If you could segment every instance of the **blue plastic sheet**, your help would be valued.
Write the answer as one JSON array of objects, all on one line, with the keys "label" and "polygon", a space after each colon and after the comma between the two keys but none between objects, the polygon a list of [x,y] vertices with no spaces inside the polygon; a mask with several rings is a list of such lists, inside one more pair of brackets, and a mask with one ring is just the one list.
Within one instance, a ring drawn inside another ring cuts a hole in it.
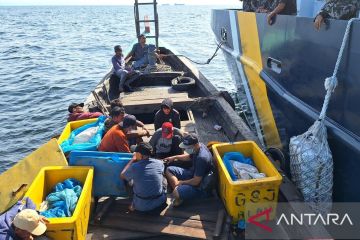
[{"label": "blue plastic sheet", "polygon": [[[104,123],[106,119],[106,116],[100,116],[96,122],[88,124],[85,125],[72,131],[69,138],[62,143],[61,143],[60,147],[61,147],[64,153],[66,153],[74,150],[85,151],[96,151],[98,146],[101,142],[102,137],[104,130]],[[94,136],[90,138],[88,142],[85,143],[73,144],[74,139],[76,135],[87,129],[93,127],[99,127],[97,132]]]},{"label": "blue plastic sheet", "polygon": [[229,152],[225,154],[223,158],[223,161],[233,181],[239,180],[238,179],[238,178],[235,173],[234,174],[233,168],[230,162],[230,160],[236,161],[254,166],[255,166],[253,160],[250,158],[245,158],[243,154],[239,152]]},{"label": "blue plastic sheet", "polygon": [[71,217],[76,207],[79,198],[81,194],[82,188],[81,184],[78,180],[70,178],[65,180],[64,182],[59,183],[54,187],[53,192],[46,197],[46,201],[48,202],[49,208],[48,210],[41,212],[41,216],[42,215],[48,218],[67,217]]}]

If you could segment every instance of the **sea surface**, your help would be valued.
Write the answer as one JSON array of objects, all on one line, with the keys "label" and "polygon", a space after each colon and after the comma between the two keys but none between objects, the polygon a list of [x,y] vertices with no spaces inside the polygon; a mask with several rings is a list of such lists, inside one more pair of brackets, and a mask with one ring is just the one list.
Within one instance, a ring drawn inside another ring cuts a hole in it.
[{"label": "sea surface", "polygon": [[[0,172],[4,171],[28,154],[61,132],[66,123],[68,105],[72,102],[79,102],[84,101],[91,91],[112,66],[110,60],[113,54],[113,46],[118,44],[122,45],[124,49],[129,48],[136,37],[133,14],[133,6],[62,6],[42,7],[0,7],[0,162]],[[205,62],[214,52],[216,46],[210,25],[212,6],[175,6],[167,5],[158,7],[161,39],[178,52],[187,56],[199,62]],[[235,88],[221,50],[210,65],[197,66],[207,78],[220,90],[225,90],[235,94]],[[139,13],[145,14],[146,10]]]}]

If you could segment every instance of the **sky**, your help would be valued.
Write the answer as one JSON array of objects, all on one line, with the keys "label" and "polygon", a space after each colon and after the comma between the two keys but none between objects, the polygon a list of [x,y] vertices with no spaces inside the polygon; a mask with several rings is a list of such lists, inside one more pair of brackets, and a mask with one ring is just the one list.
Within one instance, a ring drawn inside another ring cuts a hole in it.
[{"label": "sky", "polygon": [[[0,0],[0,6],[9,5],[66,5],[133,5],[135,0]],[[167,4],[182,3],[190,5],[235,5],[239,4],[239,0],[158,0],[158,4]],[[139,2],[149,2],[153,0],[139,0]]]}]

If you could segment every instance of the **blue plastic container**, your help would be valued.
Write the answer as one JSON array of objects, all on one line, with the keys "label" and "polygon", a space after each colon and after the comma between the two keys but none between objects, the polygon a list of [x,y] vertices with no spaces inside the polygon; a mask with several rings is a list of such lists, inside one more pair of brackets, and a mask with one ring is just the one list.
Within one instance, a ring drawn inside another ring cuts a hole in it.
[{"label": "blue plastic container", "polygon": [[69,164],[72,166],[93,166],[94,168],[93,195],[97,197],[106,196],[126,197],[127,194],[123,180],[120,179],[120,174],[124,167],[129,162],[133,155],[134,154],[128,153],[100,152],[94,151],[73,151],[70,153],[70,157]]}]

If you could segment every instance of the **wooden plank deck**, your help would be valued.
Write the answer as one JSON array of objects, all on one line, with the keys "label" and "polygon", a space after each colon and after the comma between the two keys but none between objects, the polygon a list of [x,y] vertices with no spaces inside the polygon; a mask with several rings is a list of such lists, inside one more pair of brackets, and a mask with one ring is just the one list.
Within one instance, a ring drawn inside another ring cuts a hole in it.
[{"label": "wooden plank deck", "polygon": [[135,92],[122,94],[122,101],[124,105],[127,112],[133,114],[143,113],[148,112],[153,112],[160,108],[159,107],[164,98],[171,98],[174,104],[174,107],[178,109],[186,109],[194,101],[188,97],[188,92],[181,92],[173,90],[171,87],[145,87],[140,90]]},{"label": "wooden plank deck", "polygon": [[[202,239],[212,239],[216,225],[218,212],[224,209],[220,199],[214,198],[198,200],[187,203],[180,207],[174,208],[171,204],[158,216],[149,216],[141,214],[129,212],[128,207],[130,203],[129,199],[122,199],[116,200],[108,214],[100,224],[95,224],[91,225],[88,231],[88,239],[121,239],[135,237],[141,238],[157,236],[153,239],[158,239],[158,236],[179,237],[181,238],[186,237]],[[172,200],[168,198],[168,204]]]}]

